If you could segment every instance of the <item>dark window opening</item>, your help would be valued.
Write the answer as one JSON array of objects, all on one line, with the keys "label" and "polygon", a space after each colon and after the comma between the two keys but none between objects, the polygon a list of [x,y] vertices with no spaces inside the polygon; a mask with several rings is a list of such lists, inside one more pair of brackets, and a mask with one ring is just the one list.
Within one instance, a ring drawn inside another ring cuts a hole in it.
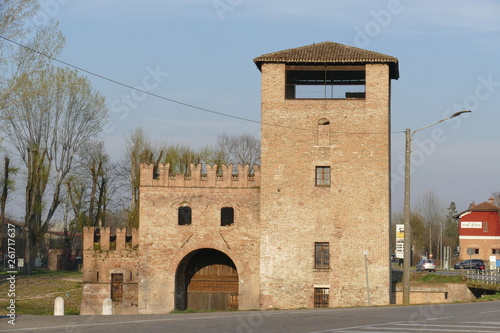
[{"label": "dark window opening", "polygon": [[314,308],[327,308],[329,305],[329,288],[314,288]]},{"label": "dark window opening", "polygon": [[328,166],[317,166],[316,169],[316,177],[315,182],[316,186],[330,186],[331,182],[330,167]]},{"label": "dark window opening", "polygon": [[121,273],[112,273],[111,276],[111,298],[113,302],[121,302],[123,299],[123,274]]},{"label": "dark window opening", "polygon": [[365,69],[361,70],[288,70],[286,73],[286,78],[285,99],[335,99],[358,98],[365,98]]},{"label": "dark window opening", "polygon": [[315,245],[315,264],[314,268],[317,269],[328,269],[330,268],[329,261],[329,243],[327,242],[316,242]]},{"label": "dark window opening", "polygon": [[492,249],[492,254],[497,255],[495,254],[500,254],[500,249]]},{"label": "dark window opening", "polygon": [[94,243],[96,243],[100,241],[100,229],[98,228],[97,227],[94,231]]},{"label": "dark window opening", "polygon": [[226,226],[230,225],[234,223],[234,209],[231,207],[223,207],[221,210],[221,226]]},{"label": "dark window opening", "polygon": [[178,212],[178,225],[190,225],[191,223],[192,211],[190,207],[184,206],[183,207],[179,207]]}]

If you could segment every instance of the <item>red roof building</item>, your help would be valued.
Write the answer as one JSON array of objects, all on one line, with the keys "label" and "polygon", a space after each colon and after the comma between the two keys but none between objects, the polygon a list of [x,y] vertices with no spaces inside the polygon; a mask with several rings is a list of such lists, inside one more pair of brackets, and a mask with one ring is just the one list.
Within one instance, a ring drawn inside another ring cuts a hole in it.
[{"label": "red roof building", "polygon": [[490,261],[490,257],[494,256],[500,260],[500,207],[496,206],[493,198],[487,201],[476,205],[472,203],[470,208],[456,215],[459,222],[459,233],[460,255],[460,260],[471,259],[481,259],[485,261]]}]

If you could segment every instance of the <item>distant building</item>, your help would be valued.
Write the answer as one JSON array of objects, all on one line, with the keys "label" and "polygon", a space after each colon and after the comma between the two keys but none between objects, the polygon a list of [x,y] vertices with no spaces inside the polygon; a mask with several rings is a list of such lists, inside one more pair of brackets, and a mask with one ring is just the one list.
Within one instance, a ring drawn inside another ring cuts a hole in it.
[{"label": "distant building", "polygon": [[99,314],[103,300],[111,296],[115,313],[167,313],[175,309],[262,309],[279,308],[365,306],[370,298],[372,306],[390,304],[391,276],[389,256],[390,200],[390,111],[391,79],[399,79],[398,60],[391,56],[331,42],[325,42],[263,55],[253,60],[262,74],[261,166],[239,166],[236,174],[231,166],[192,165],[187,175],[172,174],[169,165],[141,165],[139,230],[117,230],[113,232],[108,228],[85,228],[84,233],[84,282],[81,314]]},{"label": "distant building", "polygon": [[[470,259],[481,259],[485,261],[489,261],[491,256],[495,256],[497,260],[500,259],[500,207],[496,206],[494,199],[491,198],[487,201],[476,205],[472,204],[470,208],[456,215],[459,222],[459,234],[460,260]],[[468,254],[468,248],[469,250],[471,254]]]}]

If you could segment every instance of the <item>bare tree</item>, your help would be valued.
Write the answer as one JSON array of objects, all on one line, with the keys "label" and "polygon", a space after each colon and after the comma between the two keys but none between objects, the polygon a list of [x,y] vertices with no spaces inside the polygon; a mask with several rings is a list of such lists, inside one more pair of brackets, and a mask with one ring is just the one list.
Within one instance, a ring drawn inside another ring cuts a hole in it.
[{"label": "bare tree", "polygon": [[219,164],[235,164],[248,165],[252,166],[260,162],[260,140],[257,138],[249,134],[244,134],[231,136],[224,133],[217,137],[216,152],[216,158]]},{"label": "bare tree", "polygon": [[126,186],[129,187],[131,200],[129,208],[126,209],[128,222],[127,223],[128,227],[133,228],[138,228],[139,224],[139,197],[140,175],[140,162],[148,162],[152,157],[151,153],[152,147],[151,140],[147,137],[142,128],[139,127],[134,130],[126,140],[126,151],[122,162],[123,174],[126,180]]},{"label": "bare tree", "polygon": [[14,181],[11,179],[17,174],[18,170],[17,168],[13,168],[10,164],[10,160],[7,156],[4,159],[3,178],[0,179],[0,186],[1,190],[0,201],[0,249],[3,249],[3,239],[4,235],[3,228],[3,224],[5,216],[5,210],[9,192],[13,190],[14,185]]},{"label": "bare tree", "polygon": [[428,254],[434,254],[433,249],[439,250],[442,245],[442,239],[443,229],[446,222],[446,210],[443,203],[433,191],[427,191],[419,200],[417,204],[417,210],[424,220],[426,224],[428,235]]},{"label": "bare tree", "polygon": [[[49,223],[60,203],[64,184],[73,164],[76,154],[83,145],[101,132],[105,122],[107,112],[103,98],[99,93],[92,90],[87,79],[78,76],[76,72],[68,69],[50,67],[44,70],[37,71],[24,81],[22,88],[11,92],[18,102],[6,107],[0,117],[10,143],[17,151],[26,169],[25,222],[24,230],[25,246],[25,271],[30,274],[34,258],[32,251],[48,230]],[[52,190],[50,195],[45,191],[50,183]],[[46,206],[44,202],[45,197],[50,197]]]}]

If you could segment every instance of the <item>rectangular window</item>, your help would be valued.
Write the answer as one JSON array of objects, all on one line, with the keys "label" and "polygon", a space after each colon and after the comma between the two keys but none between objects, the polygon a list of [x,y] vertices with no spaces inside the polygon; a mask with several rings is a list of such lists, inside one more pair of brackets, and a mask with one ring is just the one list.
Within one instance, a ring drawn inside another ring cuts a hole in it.
[{"label": "rectangular window", "polygon": [[364,99],[366,90],[365,71],[364,67],[339,67],[324,69],[311,70],[310,65],[304,71],[299,68],[286,70],[286,76],[285,99],[344,99],[349,98]]},{"label": "rectangular window", "polygon": [[327,308],[329,305],[329,288],[314,288],[314,308]]},{"label": "rectangular window", "polygon": [[316,242],[315,245],[315,264],[314,268],[317,269],[328,269],[330,268],[329,261],[329,243],[327,242]]},{"label": "rectangular window", "polygon": [[112,273],[111,276],[111,298],[113,302],[121,302],[123,299],[123,274],[121,273]]},{"label": "rectangular window", "polygon": [[316,169],[316,181],[315,179],[316,186],[330,186],[331,182],[330,166],[317,166]]},{"label": "rectangular window", "polygon": [[492,254],[496,255],[500,254],[500,249],[492,249]]},{"label": "rectangular window", "polygon": [[488,222],[484,222],[482,223],[483,231],[484,232],[488,232]]}]

